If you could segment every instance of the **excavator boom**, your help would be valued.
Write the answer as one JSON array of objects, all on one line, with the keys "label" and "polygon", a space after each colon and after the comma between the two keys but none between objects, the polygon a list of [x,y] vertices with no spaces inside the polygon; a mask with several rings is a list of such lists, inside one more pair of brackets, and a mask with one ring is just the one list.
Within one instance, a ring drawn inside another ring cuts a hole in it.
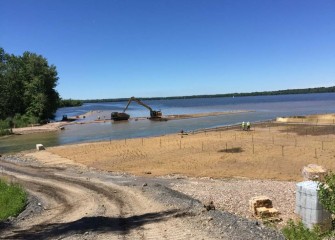
[{"label": "excavator boom", "polygon": [[123,120],[127,120],[129,119],[129,115],[125,113],[132,101],[134,101],[140,105],[146,108],[150,111],[150,118],[148,119],[157,120],[155,119],[161,120],[162,114],[162,112],[160,111],[153,110],[152,108],[144,103],[138,99],[134,97],[131,97],[128,102],[125,108],[122,113],[117,112],[113,112],[111,116],[111,117],[114,121]]}]

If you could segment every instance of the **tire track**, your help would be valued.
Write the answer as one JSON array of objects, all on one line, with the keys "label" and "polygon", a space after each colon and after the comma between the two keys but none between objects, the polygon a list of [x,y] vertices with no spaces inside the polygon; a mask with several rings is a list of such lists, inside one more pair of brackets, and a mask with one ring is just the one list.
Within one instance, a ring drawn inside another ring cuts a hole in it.
[{"label": "tire track", "polygon": [[10,176],[15,177],[15,181],[21,184],[27,189],[29,193],[41,200],[44,211],[36,218],[27,218],[21,221],[15,222],[7,229],[0,232],[1,239],[51,239],[61,237],[70,237],[75,234],[85,234],[87,231],[97,233],[99,237],[108,236],[109,239],[114,236],[118,239],[148,239],[147,232],[152,236],[163,237],[165,233],[160,233],[160,230],[150,230],[145,225],[151,226],[155,221],[165,221],[169,217],[175,214],[176,210],[168,211],[149,212],[144,203],[137,199],[137,195],[130,191],[126,191],[121,187],[111,183],[105,183],[98,180],[93,180],[78,176],[74,176],[61,170],[61,176],[57,168],[24,166],[4,161],[0,161],[0,166],[3,170],[2,172]]}]

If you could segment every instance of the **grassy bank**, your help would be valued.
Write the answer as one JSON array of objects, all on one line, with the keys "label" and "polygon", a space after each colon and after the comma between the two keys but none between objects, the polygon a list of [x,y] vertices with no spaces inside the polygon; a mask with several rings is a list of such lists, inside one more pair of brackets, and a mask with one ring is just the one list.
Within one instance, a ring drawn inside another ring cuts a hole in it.
[{"label": "grassy bank", "polygon": [[11,216],[17,216],[24,208],[26,204],[27,199],[27,195],[23,188],[17,184],[12,184],[2,179],[0,179],[0,221],[6,219]]}]

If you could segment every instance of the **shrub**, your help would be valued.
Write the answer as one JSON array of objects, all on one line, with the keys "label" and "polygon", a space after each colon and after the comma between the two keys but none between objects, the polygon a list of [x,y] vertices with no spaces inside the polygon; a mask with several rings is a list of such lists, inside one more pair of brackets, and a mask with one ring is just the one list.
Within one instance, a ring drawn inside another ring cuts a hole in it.
[{"label": "shrub", "polygon": [[328,210],[330,213],[335,214],[335,174],[331,172],[325,176],[325,180],[319,184],[318,197],[320,201],[324,208]]},{"label": "shrub", "polygon": [[294,221],[293,220],[289,220],[287,224],[282,230],[283,233],[286,239],[291,240],[321,240],[322,238],[320,235],[319,231],[317,229],[313,230],[311,230],[304,226],[302,222],[294,223]]}]

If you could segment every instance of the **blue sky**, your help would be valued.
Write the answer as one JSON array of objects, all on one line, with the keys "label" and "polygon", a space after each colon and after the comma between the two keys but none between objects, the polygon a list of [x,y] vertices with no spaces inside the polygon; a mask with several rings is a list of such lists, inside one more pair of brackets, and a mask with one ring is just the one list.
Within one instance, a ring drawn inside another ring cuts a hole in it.
[{"label": "blue sky", "polygon": [[304,88],[335,85],[335,0],[329,0],[101,0],[97,1],[93,0],[0,0],[0,45],[8,53],[19,55],[26,51],[40,54],[57,67],[59,79],[57,89],[62,98],[87,99],[128,97],[133,96],[144,97],[192,95]]}]

